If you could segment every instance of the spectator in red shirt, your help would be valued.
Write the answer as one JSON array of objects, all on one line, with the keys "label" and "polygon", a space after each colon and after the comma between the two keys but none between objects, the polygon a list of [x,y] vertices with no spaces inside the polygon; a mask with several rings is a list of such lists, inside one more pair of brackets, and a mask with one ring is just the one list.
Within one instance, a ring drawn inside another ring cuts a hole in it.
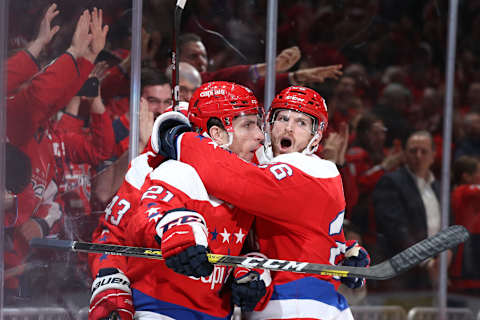
[{"label": "spectator in red shirt", "polygon": [[454,257],[450,270],[451,289],[457,292],[480,295],[480,273],[476,259],[480,254],[480,161],[478,158],[467,156],[462,156],[454,162],[453,169],[453,175],[455,186],[453,190],[451,198],[454,223],[465,226],[471,234],[470,239],[464,243],[459,245],[458,249]]}]

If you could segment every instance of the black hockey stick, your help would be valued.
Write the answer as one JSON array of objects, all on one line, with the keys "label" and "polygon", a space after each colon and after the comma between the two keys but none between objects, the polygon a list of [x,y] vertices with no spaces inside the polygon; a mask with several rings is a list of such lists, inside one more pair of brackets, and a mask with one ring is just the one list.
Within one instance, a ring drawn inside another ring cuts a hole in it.
[{"label": "black hockey stick", "polygon": [[184,8],[187,0],[177,0],[174,17],[174,23],[172,41],[172,52],[171,56],[172,70],[172,102],[173,110],[176,110],[178,105],[179,99],[179,57],[177,56],[178,50],[178,43],[177,39],[180,33],[181,23],[181,19]]},{"label": "black hockey stick", "polygon": [[[361,277],[369,279],[383,280],[392,278],[406,271],[427,259],[435,256],[443,251],[456,246],[469,238],[469,233],[463,226],[455,225],[447,228],[435,235],[423,240],[408,248],[386,261],[368,268],[341,266],[282,260],[212,254],[208,254],[209,261],[214,264],[230,266],[235,266],[239,265],[250,268],[260,268],[278,271],[285,271],[345,277]],[[37,248],[48,248],[69,250],[81,252],[107,254],[147,258],[158,259],[163,259],[160,249],[101,244],[65,240],[43,239],[36,238],[31,240],[30,245]]]}]

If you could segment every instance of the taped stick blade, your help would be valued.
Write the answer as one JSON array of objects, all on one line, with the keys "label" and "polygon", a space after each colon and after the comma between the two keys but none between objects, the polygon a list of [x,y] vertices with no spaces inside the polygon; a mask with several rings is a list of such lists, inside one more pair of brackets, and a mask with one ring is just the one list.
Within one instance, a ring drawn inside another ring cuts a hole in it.
[{"label": "taped stick blade", "polygon": [[439,233],[416,244],[403,251],[391,258],[391,264],[394,270],[398,273],[404,272],[427,259],[433,257],[446,250],[454,247],[461,243],[465,242],[469,237],[469,233],[467,229],[460,225],[455,225],[447,228],[439,232]]},{"label": "taped stick blade", "polygon": [[49,239],[45,238],[33,238],[30,242],[30,246],[34,248],[46,248],[57,249],[68,250],[72,250],[72,249],[74,245],[74,241],[68,240]]}]

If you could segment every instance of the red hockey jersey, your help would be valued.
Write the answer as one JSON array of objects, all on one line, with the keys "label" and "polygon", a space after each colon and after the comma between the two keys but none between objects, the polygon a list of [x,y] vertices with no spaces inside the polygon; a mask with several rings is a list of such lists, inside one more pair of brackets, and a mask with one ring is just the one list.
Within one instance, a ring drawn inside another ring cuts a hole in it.
[{"label": "red hockey jersey", "polygon": [[[134,246],[159,248],[160,246],[154,238],[156,223],[165,211],[182,207],[193,210],[202,214],[207,223],[209,234],[209,247],[213,253],[235,255],[239,255],[252,222],[253,217],[226,203],[208,195],[200,179],[191,166],[171,160],[162,164],[151,173],[142,189],[141,205],[137,211],[134,218],[129,220],[128,234]],[[216,266],[211,276],[198,278],[188,277],[178,274],[168,268],[164,261],[129,259],[128,264],[127,275],[131,282],[135,310],[138,315],[147,314],[152,312],[176,319],[229,319],[232,309],[229,290],[221,290],[232,268],[223,266]]]},{"label": "red hockey jersey", "polygon": [[[326,264],[334,264],[342,260],[345,249],[345,239],[343,233],[343,223],[345,203],[341,179],[335,164],[317,157],[294,153],[277,156],[270,164],[259,166],[243,161],[231,153],[220,148],[215,144],[194,133],[186,133],[178,138],[178,159],[193,166],[202,180],[209,193],[238,207],[256,216],[256,230],[261,252],[270,258],[311,262]],[[276,272],[272,277],[274,285],[274,292],[267,308],[255,317],[260,318],[274,318],[297,317],[318,319],[318,317],[326,319],[325,314],[335,314],[344,319],[351,319],[351,313],[344,297],[334,291],[340,282],[329,276],[311,275],[287,272]]]},{"label": "red hockey jersey", "polygon": [[480,185],[460,185],[453,190],[451,197],[454,223],[465,226],[471,234],[470,239],[466,242],[459,245],[450,267],[450,277],[452,289],[461,291],[471,289],[480,290],[480,274],[476,260],[480,252]]}]

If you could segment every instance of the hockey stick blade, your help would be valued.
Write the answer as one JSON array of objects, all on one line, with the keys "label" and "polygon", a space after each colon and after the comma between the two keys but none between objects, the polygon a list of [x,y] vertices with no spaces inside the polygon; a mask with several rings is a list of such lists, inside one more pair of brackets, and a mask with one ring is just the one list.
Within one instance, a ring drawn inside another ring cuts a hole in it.
[{"label": "hockey stick blade", "polygon": [[[421,241],[403,251],[386,261],[368,268],[330,265],[273,259],[265,259],[254,257],[245,257],[214,254],[208,254],[209,261],[214,264],[230,266],[242,266],[250,268],[260,268],[277,271],[284,271],[344,277],[359,277],[378,280],[390,279],[404,272],[425,260],[435,256],[443,251],[456,246],[469,238],[469,232],[462,226],[456,225],[445,229],[434,236]],[[163,259],[160,249],[91,243],[65,240],[43,239],[34,238],[30,241],[31,247],[70,250],[81,252],[117,255],[156,259]]]}]

